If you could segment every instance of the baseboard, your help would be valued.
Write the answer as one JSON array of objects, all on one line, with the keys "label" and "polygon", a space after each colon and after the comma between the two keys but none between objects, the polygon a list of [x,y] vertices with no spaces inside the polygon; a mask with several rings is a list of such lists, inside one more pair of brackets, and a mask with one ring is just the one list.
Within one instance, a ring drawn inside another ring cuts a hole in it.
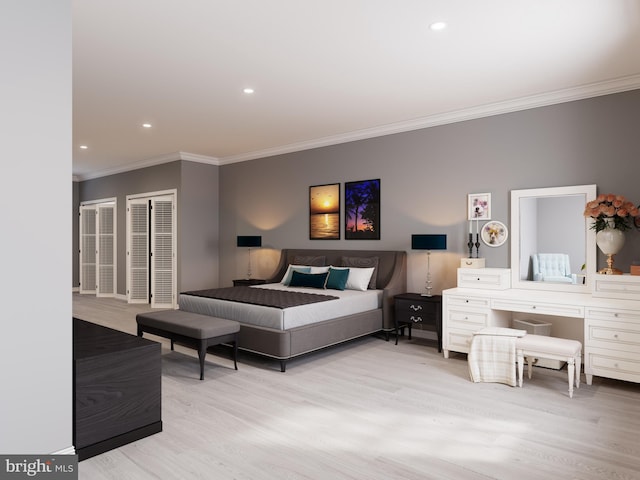
[{"label": "baseboard", "polygon": [[54,452],[51,453],[51,455],[75,455],[76,451],[73,445],[64,449]]}]

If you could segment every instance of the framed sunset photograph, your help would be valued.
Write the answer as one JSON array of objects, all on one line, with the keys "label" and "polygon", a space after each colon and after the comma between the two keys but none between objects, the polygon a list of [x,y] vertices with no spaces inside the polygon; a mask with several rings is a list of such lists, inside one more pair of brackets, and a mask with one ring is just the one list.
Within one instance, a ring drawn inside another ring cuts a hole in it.
[{"label": "framed sunset photograph", "polygon": [[345,182],[345,239],[350,240],[380,240],[380,179],[351,182]]},{"label": "framed sunset photograph", "polygon": [[309,231],[310,239],[315,240],[340,240],[340,183],[335,184],[319,185],[309,187]]}]

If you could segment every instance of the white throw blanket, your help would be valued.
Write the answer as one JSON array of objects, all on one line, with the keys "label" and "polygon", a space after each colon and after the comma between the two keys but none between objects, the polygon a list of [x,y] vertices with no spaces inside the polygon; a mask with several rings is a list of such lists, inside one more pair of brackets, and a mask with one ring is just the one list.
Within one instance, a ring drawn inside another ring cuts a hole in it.
[{"label": "white throw blanket", "polygon": [[517,386],[516,361],[516,338],[526,335],[527,331],[500,327],[487,327],[473,334],[468,358],[470,378],[474,382],[490,382],[503,383],[512,386]]}]

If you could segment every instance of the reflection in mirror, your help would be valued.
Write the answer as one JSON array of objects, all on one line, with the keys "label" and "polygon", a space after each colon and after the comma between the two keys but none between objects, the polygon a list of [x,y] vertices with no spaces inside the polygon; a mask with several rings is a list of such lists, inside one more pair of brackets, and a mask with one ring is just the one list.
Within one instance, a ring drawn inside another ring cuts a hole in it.
[{"label": "reflection in mirror", "polygon": [[591,274],[595,273],[595,236],[583,214],[586,203],[596,196],[596,185],[557,187],[539,189],[515,190],[511,192],[511,226],[512,232],[511,255],[512,283],[513,288],[571,291],[589,291]]}]

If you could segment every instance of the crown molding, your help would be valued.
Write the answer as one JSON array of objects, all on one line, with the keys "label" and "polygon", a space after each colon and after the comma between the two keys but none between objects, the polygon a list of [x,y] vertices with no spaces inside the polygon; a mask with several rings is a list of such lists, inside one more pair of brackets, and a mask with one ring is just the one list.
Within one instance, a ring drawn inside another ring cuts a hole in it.
[{"label": "crown molding", "polygon": [[82,181],[116,174],[179,160],[183,160],[219,166],[251,160],[301,151],[416,130],[491,116],[579,100],[637,89],[640,89],[640,75],[632,75],[566,89],[468,108],[370,128],[276,147],[223,157],[214,157],[184,152],[174,152],[125,165],[84,175],[73,176],[73,181]]},{"label": "crown molding", "polygon": [[74,181],[83,181],[103,177],[125,172],[149,167],[181,160],[210,164],[215,166],[221,165],[218,158],[184,152],[174,152],[150,158],[137,162],[95,172],[85,175],[73,175]]},{"label": "crown molding", "polygon": [[579,100],[599,96],[623,92],[640,88],[640,75],[634,75],[581,86],[499,102],[414,119],[327,137],[225,157],[219,158],[219,164],[223,165],[294,152],[405,132],[485,117]]}]

